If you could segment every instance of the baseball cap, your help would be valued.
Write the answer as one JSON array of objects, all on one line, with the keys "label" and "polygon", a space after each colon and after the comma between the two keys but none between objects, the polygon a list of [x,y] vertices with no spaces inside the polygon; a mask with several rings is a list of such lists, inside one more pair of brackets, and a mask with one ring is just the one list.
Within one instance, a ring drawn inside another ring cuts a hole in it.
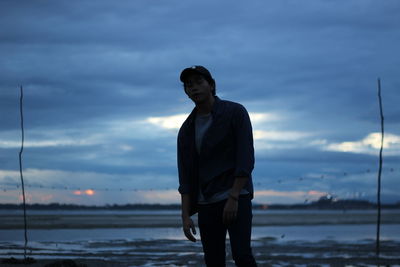
[{"label": "baseball cap", "polygon": [[183,83],[184,82],[188,75],[194,73],[195,73],[199,74],[203,76],[208,80],[213,80],[211,73],[204,67],[199,65],[195,65],[188,68],[186,68],[181,72],[180,79]]}]

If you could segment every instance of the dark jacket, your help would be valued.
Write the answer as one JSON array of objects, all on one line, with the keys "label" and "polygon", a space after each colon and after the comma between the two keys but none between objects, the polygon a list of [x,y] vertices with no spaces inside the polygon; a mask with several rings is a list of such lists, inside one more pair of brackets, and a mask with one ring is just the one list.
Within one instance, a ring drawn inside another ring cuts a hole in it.
[{"label": "dark jacket", "polygon": [[[179,178],[179,192],[182,194],[189,194],[191,199],[191,206],[190,215],[197,213],[197,201],[199,186],[205,198],[209,197],[218,192],[229,190],[233,185],[235,177],[244,176],[249,177],[248,183],[244,187],[250,194],[253,199],[253,186],[251,173],[254,167],[254,154],[252,130],[250,119],[246,109],[240,104],[229,101],[221,100],[215,96],[215,101],[211,112],[213,120],[211,125],[204,135],[200,151],[200,153],[197,153],[195,142],[195,126],[196,108],[194,108],[179,130],[177,145],[178,166]],[[203,182],[199,185],[199,178]]]}]

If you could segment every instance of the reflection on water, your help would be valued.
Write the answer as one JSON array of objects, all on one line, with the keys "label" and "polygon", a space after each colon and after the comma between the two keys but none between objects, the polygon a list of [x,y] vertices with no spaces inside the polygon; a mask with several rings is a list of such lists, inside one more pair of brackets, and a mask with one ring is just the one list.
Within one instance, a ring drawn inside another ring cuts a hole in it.
[{"label": "reflection on water", "polygon": [[[180,227],[172,228],[112,228],[90,229],[55,229],[51,230],[35,229],[28,230],[29,240],[39,242],[76,241],[89,240],[87,241],[104,240],[157,240],[161,239],[174,240],[184,240],[185,238]],[[255,240],[266,238],[271,238],[282,241],[291,241],[298,240],[316,242],[323,240],[348,241],[353,241],[368,239],[374,239],[376,234],[376,226],[371,224],[364,224],[362,225],[314,225],[292,226],[261,226],[253,227],[252,239]],[[386,224],[381,226],[381,240],[387,240],[400,241],[400,225],[394,224]],[[10,242],[23,241],[23,230],[0,230],[0,242]]]},{"label": "reflection on water", "polygon": [[[114,261],[127,264],[121,266],[203,266],[203,255],[200,242],[193,243],[185,240],[168,240],[164,239],[140,240],[112,239],[114,240],[78,241],[47,241],[29,243],[28,255],[36,259],[92,259]],[[374,254],[375,244],[374,240],[365,240],[357,242],[341,242],[330,240],[316,242],[302,241],[283,241],[270,238],[261,238],[253,241],[253,252],[260,265],[275,266],[295,266],[309,266],[312,262],[312,266],[326,266],[317,264],[327,263],[331,267],[334,262],[352,259],[358,264],[353,266],[369,266],[376,258]],[[381,259],[384,259],[387,266],[396,266],[392,264],[400,260],[398,253],[400,246],[400,242],[384,241],[381,244]],[[23,242],[0,242],[0,258],[13,257],[21,258],[23,254]],[[234,266],[230,253],[229,241],[227,243],[227,252],[228,266]],[[336,266],[346,266],[342,264]]]},{"label": "reflection on water", "polygon": [[[146,228],[114,228],[80,229],[32,229],[28,227],[29,247],[29,256],[39,259],[75,259],[79,258],[116,260],[120,262],[126,262],[128,266],[158,266],[162,265],[197,266],[203,265],[203,256],[200,242],[193,243],[186,240],[180,227]],[[295,261],[306,266],[311,262],[328,262],[335,258],[357,258],[357,262],[364,261],[364,266],[369,266],[374,258],[376,224],[331,224],[329,225],[259,226],[253,227],[253,243],[254,253],[261,267],[263,263],[268,265],[283,266],[290,261]],[[381,229],[381,255],[386,261],[400,262],[400,224],[382,224]],[[24,234],[22,230],[0,230],[0,258],[11,257],[23,257]],[[107,211],[107,212],[96,210],[89,214],[155,214],[160,215],[160,211]],[[59,211],[59,214],[88,214],[88,211]],[[303,211],[304,214],[315,213],[322,214],[338,213],[338,211],[317,211]],[[254,211],[260,213],[290,214],[292,211]],[[54,211],[36,211],[35,214],[58,214]],[[179,215],[179,211],[163,211],[165,215]],[[232,259],[227,266],[233,266]],[[230,252],[229,241],[227,251]],[[372,214],[376,211],[366,211]],[[365,214],[365,210],[360,213]]]}]

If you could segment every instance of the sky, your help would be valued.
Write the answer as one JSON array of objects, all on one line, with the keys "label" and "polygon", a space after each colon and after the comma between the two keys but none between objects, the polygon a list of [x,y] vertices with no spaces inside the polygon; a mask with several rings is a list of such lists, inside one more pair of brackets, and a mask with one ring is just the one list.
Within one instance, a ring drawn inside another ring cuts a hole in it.
[{"label": "sky", "polygon": [[25,139],[22,160],[27,203],[62,203],[92,205],[140,203],[180,203],[176,162],[176,140],[179,127],[194,106],[183,90],[179,75],[184,68],[194,65],[202,65],[208,68],[216,80],[217,96],[243,104],[250,115],[253,127],[256,161],[253,177],[255,188],[254,203],[307,203],[328,194],[338,199],[362,199],[376,201],[381,131],[379,109],[377,79],[381,80],[385,132],[384,139],[382,181],[382,201],[388,203],[400,202],[400,55],[400,4],[398,0],[300,1],[291,0],[253,1],[183,1],[179,0],[123,1],[23,1],[1,0],[0,8],[0,203],[21,203],[21,184],[18,159],[21,143],[19,100],[22,85]]}]

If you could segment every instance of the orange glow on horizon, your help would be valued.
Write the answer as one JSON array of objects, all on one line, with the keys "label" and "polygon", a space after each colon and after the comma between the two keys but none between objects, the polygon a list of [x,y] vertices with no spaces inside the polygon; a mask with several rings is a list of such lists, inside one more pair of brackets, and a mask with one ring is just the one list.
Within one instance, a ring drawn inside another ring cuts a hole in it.
[{"label": "orange glow on horizon", "polygon": [[72,193],[75,195],[87,195],[91,196],[95,194],[95,191],[91,189],[88,189],[84,191],[77,190]]},{"label": "orange glow on horizon", "polygon": [[318,196],[323,196],[327,194],[326,192],[322,192],[314,190],[312,190],[308,192],[309,195]]},{"label": "orange glow on horizon", "polygon": [[89,189],[85,191],[86,196],[87,195],[91,195],[90,196],[95,194],[95,191],[91,189]]}]

